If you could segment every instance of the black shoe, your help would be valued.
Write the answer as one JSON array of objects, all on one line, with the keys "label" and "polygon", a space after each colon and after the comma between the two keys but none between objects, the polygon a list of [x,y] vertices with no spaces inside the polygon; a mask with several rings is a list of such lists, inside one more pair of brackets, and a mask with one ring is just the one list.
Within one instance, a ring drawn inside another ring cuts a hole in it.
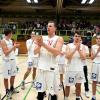
[{"label": "black shoe", "polygon": [[95,100],[97,99],[92,97],[92,99],[90,100]]},{"label": "black shoe", "polygon": [[57,95],[53,95],[49,94],[48,99],[49,100],[57,100]]},{"label": "black shoe", "polygon": [[76,100],[82,100],[80,98],[76,98]]},{"label": "black shoe", "polygon": [[6,93],[7,100],[11,100],[12,98],[12,94],[10,90],[7,90]]}]

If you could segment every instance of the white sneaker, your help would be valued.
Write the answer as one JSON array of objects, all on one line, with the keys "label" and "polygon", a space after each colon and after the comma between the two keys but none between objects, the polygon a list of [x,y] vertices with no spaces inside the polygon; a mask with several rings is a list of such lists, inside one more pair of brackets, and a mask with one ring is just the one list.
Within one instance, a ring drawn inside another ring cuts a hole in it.
[{"label": "white sneaker", "polygon": [[88,91],[86,91],[85,94],[85,95],[88,99],[90,96]]},{"label": "white sneaker", "polygon": [[25,90],[25,82],[23,80],[21,84],[21,89],[24,90]]}]

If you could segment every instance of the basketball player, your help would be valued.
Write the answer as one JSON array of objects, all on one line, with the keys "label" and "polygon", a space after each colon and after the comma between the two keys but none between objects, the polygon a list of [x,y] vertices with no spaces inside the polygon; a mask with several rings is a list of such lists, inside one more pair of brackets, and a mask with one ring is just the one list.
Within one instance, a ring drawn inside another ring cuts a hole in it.
[{"label": "basketball player", "polygon": [[66,48],[66,57],[68,60],[68,67],[67,71],[65,75],[65,86],[66,84],[65,91],[65,100],[68,100],[68,98],[70,90],[70,86],[72,85],[76,85],[76,100],[80,100],[81,90],[81,83],[85,81],[84,76],[83,70],[83,66],[82,59],[83,61],[86,57],[85,48],[80,42],[81,36],[79,32],[77,31],[76,31],[73,38],[73,43],[69,43]]},{"label": "basketball player", "polygon": [[57,100],[57,90],[58,92],[57,86],[58,88],[57,84],[57,80],[56,69],[57,62],[56,61],[56,56],[60,54],[62,46],[63,46],[63,38],[56,35],[55,36],[56,32],[56,25],[54,21],[49,21],[48,24],[47,28],[48,34],[48,36],[42,36],[39,38],[37,40],[39,48],[38,51],[40,53],[39,60],[38,64],[39,74],[37,77],[37,82],[36,87],[38,91],[38,94],[37,99],[39,100],[43,100],[44,98],[44,94],[47,88],[49,94],[48,99],[49,100]]},{"label": "basketball player", "polygon": [[96,37],[96,43],[98,43],[92,46],[91,55],[91,59],[93,60],[92,71],[92,76],[91,77],[93,82],[92,83],[92,95],[93,95],[91,100],[96,100],[96,86],[97,82],[100,82],[100,34],[97,34]]},{"label": "basketball player", "polygon": [[[17,72],[16,63],[16,57],[14,53],[14,50],[18,47],[19,47],[20,44],[16,43],[13,45],[13,43],[11,39],[12,37],[12,31],[10,29],[6,29],[4,32],[5,36],[3,39],[4,40],[1,40],[2,55],[3,70],[4,81],[4,85],[6,90],[6,94],[8,99],[11,98],[11,94],[15,92],[19,92],[17,91],[15,91],[14,87],[15,77]],[[9,87],[8,79],[10,76],[10,90]]]},{"label": "basketball player", "polygon": [[[88,99],[89,97],[89,89],[88,76],[88,70],[86,60],[85,58],[83,61],[82,59],[83,65],[83,70],[86,82],[84,84],[85,91],[85,95]],[[89,50],[88,46],[82,43],[82,38],[81,41],[82,45],[84,45],[86,51],[86,55],[88,58],[89,54]]]},{"label": "basketball player", "polygon": [[60,76],[60,86],[59,84],[61,90],[63,87],[63,75],[65,72],[65,57],[66,45],[64,44],[62,48],[62,55],[61,53],[58,57],[58,64]]},{"label": "basketball player", "polygon": [[33,72],[32,77],[33,82],[32,80],[33,86],[34,88],[35,86],[35,82],[36,70],[38,62],[38,57],[39,55],[34,53],[35,48],[36,50],[37,45],[35,40],[36,36],[35,37],[35,32],[32,31],[31,34],[31,38],[26,41],[26,43],[28,54],[28,58],[27,62],[28,66],[27,70],[24,75],[23,81],[22,82],[21,89],[23,89],[24,91],[25,87],[25,80],[29,75],[31,71],[31,68]]}]

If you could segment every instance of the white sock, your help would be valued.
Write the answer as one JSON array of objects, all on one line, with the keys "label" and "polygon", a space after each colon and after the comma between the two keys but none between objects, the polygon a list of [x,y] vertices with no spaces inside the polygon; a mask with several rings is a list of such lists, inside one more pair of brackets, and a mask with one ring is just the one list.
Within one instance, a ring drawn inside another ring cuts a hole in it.
[{"label": "white sock", "polygon": [[94,94],[93,96],[94,100],[96,97]]},{"label": "white sock", "polygon": [[76,96],[76,98],[80,98],[80,96]]},{"label": "white sock", "polygon": [[64,100],[68,100],[68,97],[65,96]]}]

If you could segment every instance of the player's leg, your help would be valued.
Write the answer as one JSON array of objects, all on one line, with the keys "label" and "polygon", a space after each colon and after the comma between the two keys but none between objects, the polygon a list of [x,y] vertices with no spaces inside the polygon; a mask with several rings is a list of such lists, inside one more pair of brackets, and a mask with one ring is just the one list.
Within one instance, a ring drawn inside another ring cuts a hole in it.
[{"label": "player's leg", "polygon": [[[96,86],[98,78],[97,79],[98,75],[97,77],[98,66],[97,68],[98,64],[93,63],[92,72],[91,79],[92,77],[92,100],[96,100]],[[100,66],[99,65],[99,67],[100,67]]]},{"label": "player's leg", "polygon": [[84,84],[85,91],[85,95],[88,99],[89,97],[89,90],[88,77],[88,71],[87,66],[83,66],[83,69],[86,82]]},{"label": "player's leg", "polygon": [[23,80],[21,84],[21,89],[23,89],[24,91],[25,87],[25,81],[26,79],[29,75],[31,71],[31,68],[27,68],[27,70],[24,75]]},{"label": "player's leg", "polygon": [[39,69],[36,81],[36,90],[38,91],[37,100],[43,100],[45,96],[46,86],[46,80],[45,82],[46,73],[44,71],[40,70]]},{"label": "player's leg", "polygon": [[8,61],[4,60],[3,61],[3,72],[4,80],[4,84],[6,92],[7,99],[11,99],[12,98],[11,95],[9,87],[9,84],[8,79],[11,75],[11,69],[10,64],[8,59]]},{"label": "player's leg", "polygon": [[33,62],[33,68],[32,79],[33,79],[32,83],[33,87],[35,87],[35,83],[36,79],[35,80],[36,76],[36,72],[38,64],[38,57],[34,57]]},{"label": "player's leg", "polygon": [[14,59],[10,61],[11,66],[10,64],[11,68],[11,72],[10,85],[10,91],[13,93],[18,93],[20,92],[14,89],[15,78],[17,73],[16,60]]},{"label": "player's leg", "polygon": [[55,71],[53,70],[49,71],[48,72],[46,78],[48,91],[49,93],[48,100],[57,100],[58,87],[57,76]]},{"label": "player's leg", "polygon": [[80,100],[81,92],[81,83],[76,83],[76,100]]}]

